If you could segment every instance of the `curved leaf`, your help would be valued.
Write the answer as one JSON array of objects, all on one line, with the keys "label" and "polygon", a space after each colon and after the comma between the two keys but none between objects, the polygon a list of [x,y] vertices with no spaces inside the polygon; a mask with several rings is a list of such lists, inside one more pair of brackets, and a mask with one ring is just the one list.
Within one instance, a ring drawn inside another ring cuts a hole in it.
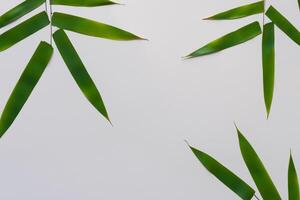
[{"label": "curved leaf", "polygon": [[71,0],[51,0],[51,4],[54,5],[61,5],[70,6],[87,7],[93,7],[100,6],[111,5],[116,4],[116,3],[109,0],[75,0],[77,1]]},{"label": "curved leaf", "polygon": [[246,165],[255,183],[261,195],[264,200],[281,200],[281,198],[278,192],[269,175],[260,159],[255,151],[251,145],[243,135],[237,128],[241,153],[245,162]]},{"label": "curved leaf", "polygon": [[50,45],[45,42],[41,42],[33,55],[25,69],[22,74],[8,100],[0,119],[0,136],[1,138],[11,125],[19,113],[26,102],[43,73],[51,58],[52,57],[53,49]]},{"label": "curved leaf", "polygon": [[28,13],[32,11],[42,5],[45,1],[46,0],[27,0],[13,8],[1,16],[0,17],[0,28],[1,28],[13,22],[22,17]]},{"label": "curved leaf", "polygon": [[288,171],[288,182],[289,196],[289,200],[300,200],[300,196],[299,185],[297,173],[295,167],[292,156],[291,154],[290,159]]},{"label": "curved leaf", "polygon": [[50,23],[47,15],[46,12],[42,12],[38,14],[23,22],[15,27],[0,35],[0,52],[5,50],[9,48],[17,43],[22,40],[41,29],[46,26]]},{"label": "curved leaf", "polygon": [[207,170],[211,173],[224,184],[244,200],[251,200],[254,195],[255,191],[246,183],[236,175],[209,155],[190,146],[189,146],[195,155]]},{"label": "curved leaf", "polygon": [[269,116],[271,108],[273,96],[274,88],[275,65],[275,58],[274,37],[274,25],[273,23],[269,23],[265,25],[264,26],[263,32],[262,47],[263,69],[263,76],[264,90],[264,94],[265,104],[267,112],[267,116]]},{"label": "curved leaf", "polygon": [[57,12],[53,14],[52,21],[53,25],[58,27],[59,28],[71,31],[90,36],[98,37],[107,39],[116,40],[138,40],[143,39],[133,34],[115,27],[98,22],[83,18],[76,16],[75,16]]},{"label": "curved leaf", "polygon": [[288,21],[281,13],[274,8],[275,7],[270,6],[266,13],[266,14],[271,21],[279,28],[291,39],[299,45],[300,45],[300,33],[295,26]]},{"label": "curved leaf", "polygon": [[260,1],[255,3],[249,4],[231,9],[227,11],[219,13],[210,17],[203,19],[206,20],[230,20],[242,18],[257,14],[265,12],[264,11],[264,1]]},{"label": "curved leaf", "polygon": [[94,83],[87,71],[79,56],[76,51],[68,37],[63,30],[60,29],[53,34],[53,37],[57,47],[63,59],[77,84],[85,96],[94,107],[109,121],[109,117],[103,101],[101,96]]},{"label": "curved leaf", "polygon": [[261,34],[261,30],[260,26],[258,22],[254,22],[250,24],[245,26],[218,39],[211,42],[204,46],[187,56],[187,58],[192,58],[201,56],[218,52],[223,50],[237,45],[245,42]]}]

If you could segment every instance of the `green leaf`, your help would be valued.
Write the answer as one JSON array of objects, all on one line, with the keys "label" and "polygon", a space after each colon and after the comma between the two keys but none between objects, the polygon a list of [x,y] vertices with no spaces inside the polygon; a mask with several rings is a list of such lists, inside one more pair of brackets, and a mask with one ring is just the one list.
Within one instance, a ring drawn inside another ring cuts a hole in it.
[{"label": "green leaf", "polygon": [[75,0],[77,1],[71,0],[52,0],[51,3],[53,5],[61,5],[70,6],[87,7],[92,7],[101,6],[117,4],[118,3],[113,2],[109,0]]},{"label": "green leaf", "polygon": [[210,54],[218,52],[228,48],[232,47],[250,40],[251,39],[261,34],[261,30],[260,26],[258,22],[254,22],[250,24],[245,26],[218,39],[211,42],[204,46],[187,56],[187,58],[192,58]]},{"label": "green leaf", "polygon": [[101,96],[94,83],[87,71],[79,56],[76,51],[68,37],[64,31],[60,29],[53,34],[53,37],[57,47],[61,55],[69,70],[76,82],[79,87],[85,96],[94,107],[109,121],[109,117]]},{"label": "green leaf", "polygon": [[270,6],[266,13],[266,14],[271,21],[279,28],[291,39],[299,45],[300,45],[300,33],[295,26],[288,21],[281,13],[274,8],[275,7]]},{"label": "green leaf", "polygon": [[5,50],[9,48],[17,43],[22,40],[36,32],[46,26],[50,23],[47,15],[46,12],[42,12],[38,14],[23,22],[15,27],[0,35],[0,52]]},{"label": "green leaf", "polygon": [[212,174],[224,184],[244,200],[251,200],[254,195],[255,191],[246,183],[236,175],[221,164],[216,160],[207,154],[203,152],[198,150],[195,148],[190,146],[191,149],[195,155],[207,170]]},{"label": "green leaf", "polygon": [[263,69],[263,76],[264,90],[264,94],[265,104],[267,112],[267,116],[269,116],[271,108],[273,96],[274,88],[275,65],[275,58],[274,37],[274,25],[273,23],[269,23],[265,25],[264,26],[263,32],[262,47]]},{"label": "green leaf", "polygon": [[98,22],[83,18],[76,16],[66,14],[62,13],[54,13],[52,19],[52,21],[53,25],[59,28],[71,31],[90,36],[98,37],[107,39],[116,40],[136,40],[143,39],[133,34],[115,27]]},{"label": "green leaf", "polygon": [[269,175],[260,159],[255,151],[251,145],[243,135],[237,127],[237,129],[241,153],[245,162],[246,165],[255,183],[261,195],[264,200],[281,200],[281,198],[278,192]]},{"label": "green leaf", "polygon": [[0,119],[0,137],[2,137],[11,125],[16,118],[19,113],[26,102],[43,73],[51,58],[53,53],[53,49],[50,45],[45,42],[41,42],[33,55],[25,69],[22,74],[8,100]]},{"label": "green leaf", "polygon": [[28,13],[32,11],[42,5],[45,1],[46,0],[27,0],[13,8],[1,16],[0,17],[0,28],[1,28],[13,22],[22,17]]},{"label": "green leaf", "polygon": [[288,182],[289,196],[289,200],[300,200],[300,196],[299,185],[298,178],[295,166],[293,160],[292,156],[291,154],[290,159],[288,173]]},{"label": "green leaf", "polygon": [[210,17],[203,19],[206,20],[230,20],[242,18],[257,14],[265,12],[264,11],[264,1],[260,1],[255,3],[249,4],[231,9],[227,11],[219,13]]}]

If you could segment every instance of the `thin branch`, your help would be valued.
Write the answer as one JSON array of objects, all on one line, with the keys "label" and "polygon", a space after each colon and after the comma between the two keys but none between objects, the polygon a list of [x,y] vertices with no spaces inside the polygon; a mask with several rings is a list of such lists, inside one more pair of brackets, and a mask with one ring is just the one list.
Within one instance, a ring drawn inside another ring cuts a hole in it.
[{"label": "thin branch", "polygon": [[53,32],[52,27],[52,16],[53,14],[52,9],[52,5],[51,1],[53,0],[49,0],[50,15],[50,44],[52,47],[52,36]]},{"label": "thin branch", "polygon": [[254,196],[257,200],[260,200],[255,193]]}]

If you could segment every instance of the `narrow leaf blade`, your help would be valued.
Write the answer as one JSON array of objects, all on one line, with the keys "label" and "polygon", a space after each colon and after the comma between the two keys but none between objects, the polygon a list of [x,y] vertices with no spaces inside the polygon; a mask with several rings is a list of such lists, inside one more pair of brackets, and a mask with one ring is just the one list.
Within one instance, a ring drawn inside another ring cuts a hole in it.
[{"label": "narrow leaf blade", "polygon": [[19,19],[30,12],[42,5],[45,1],[46,0],[27,0],[25,1],[13,8],[8,11],[1,16],[0,17],[0,28],[1,28]]},{"label": "narrow leaf blade", "polygon": [[90,7],[103,6],[116,4],[118,4],[109,0],[76,0],[78,1],[70,0],[52,0],[51,3],[53,5],[61,5],[68,6],[85,7]]},{"label": "narrow leaf blade", "polygon": [[68,37],[64,31],[60,29],[53,34],[53,37],[57,47],[63,59],[74,79],[81,90],[85,96],[94,107],[109,121],[109,117],[103,101],[101,96],[94,83],[87,71],[79,56],[71,42]]},{"label": "narrow leaf blade", "polygon": [[98,37],[113,40],[138,40],[143,39],[133,34],[115,27],[105,24],[76,16],[71,15],[62,13],[57,13],[57,12],[53,14],[52,21],[53,25],[59,28],[71,31],[90,36]]},{"label": "narrow leaf blade", "polygon": [[264,26],[262,44],[262,48],[263,68],[263,74],[264,94],[265,104],[267,112],[267,116],[269,116],[271,108],[273,98],[274,88],[275,67],[275,56],[274,37],[275,39],[274,32],[274,25],[273,23],[269,23],[265,25]]},{"label": "narrow leaf blade", "polygon": [[289,200],[300,200],[300,196],[299,185],[298,178],[295,166],[293,160],[292,156],[291,154],[290,159],[288,171],[288,184],[289,196]]},{"label": "narrow leaf blade", "polygon": [[288,37],[299,45],[300,45],[300,33],[295,26],[291,23],[277,10],[274,7],[270,6],[266,13],[266,14],[271,21],[288,36]]},{"label": "narrow leaf blade", "polygon": [[281,200],[281,198],[278,192],[269,175],[260,159],[255,151],[251,145],[239,130],[237,129],[238,134],[241,153],[248,169],[260,193],[264,200]]},{"label": "narrow leaf blade", "polygon": [[264,11],[264,1],[260,1],[258,2],[249,4],[225,11],[204,19],[205,20],[230,20],[242,18],[257,14],[265,12]]},{"label": "narrow leaf blade", "polygon": [[13,91],[8,100],[0,119],[0,137],[2,137],[14,121],[24,105],[38,82],[43,73],[51,58],[53,53],[53,49],[50,45],[45,42],[41,42],[26,67],[16,85]]},{"label": "narrow leaf blade", "polygon": [[241,199],[246,200],[251,200],[254,195],[255,191],[246,183],[236,175],[216,160],[207,154],[195,148],[190,146],[190,147],[192,151],[198,159],[208,171],[212,174],[225,185],[229,188],[241,198]]},{"label": "narrow leaf blade", "polygon": [[217,39],[211,42],[197,50],[186,57],[188,58],[192,58],[206,55],[218,52],[223,50],[240,44],[250,40],[261,34],[261,30],[260,26],[258,22],[254,22],[241,28],[224,36]]},{"label": "narrow leaf blade", "polygon": [[46,12],[42,12],[38,14],[25,21],[13,28],[7,31],[0,35],[0,52],[5,50],[9,48],[24,39],[41,29],[48,25],[50,23],[47,15]]}]

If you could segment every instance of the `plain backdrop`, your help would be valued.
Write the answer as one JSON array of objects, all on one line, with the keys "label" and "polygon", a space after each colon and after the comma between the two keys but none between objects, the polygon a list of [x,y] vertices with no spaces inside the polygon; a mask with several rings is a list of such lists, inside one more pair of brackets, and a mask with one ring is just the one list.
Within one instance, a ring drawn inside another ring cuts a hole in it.
[{"label": "plain backdrop", "polygon": [[[236,195],[220,183],[201,166],[188,148],[184,140],[188,140],[192,145],[209,153],[246,180],[251,185],[255,187],[240,155],[234,121],[256,149],[282,195],[282,199],[287,199],[287,169],[290,148],[292,149],[297,168],[300,174],[300,84],[299,47],[277,28],[276,31],[276,86],[270,119],[266,121],[262,87],[261,46],[261,36],[241,45],[213,55],[185,61],[181,58],[209,41],[256,20],[262,21],[262,15],[254,16],[239,20],[218,22],[200,20],[212,14],[253,1],[187,0],[183,1],[165,0],[119,0],[123,5],[94,8],[81,8],[53,7],[54,11],[61,11],[90,18],[120,27],[150,40],[148,41],[119,42],[89,37],[69,32],[68,34],[96,84],[102,94],[114,126],[112,127],[88,102],[82,94],[56,50],[50,64],[21,112],[9,130],[0,141],[0,199],[11,200],[121,200],[160,200],[239,199]],[[0,110],[2,111],[9,96],[23,70],[40,40],[49,41],[49,28],[46,28],[6,51],[0,53]],[[300,15],[296,0],[279,1],[275,0],[270,2],[294,24],[300,29],[299,19]],[[0,14],[21,2],[21,0],[1,1]],[[1,33],[18,23],[14,23],[8,27],[0,30]],[[35,13],[44,10],[43,5]],[[28,18],[32,13],[21,20]]]}]

